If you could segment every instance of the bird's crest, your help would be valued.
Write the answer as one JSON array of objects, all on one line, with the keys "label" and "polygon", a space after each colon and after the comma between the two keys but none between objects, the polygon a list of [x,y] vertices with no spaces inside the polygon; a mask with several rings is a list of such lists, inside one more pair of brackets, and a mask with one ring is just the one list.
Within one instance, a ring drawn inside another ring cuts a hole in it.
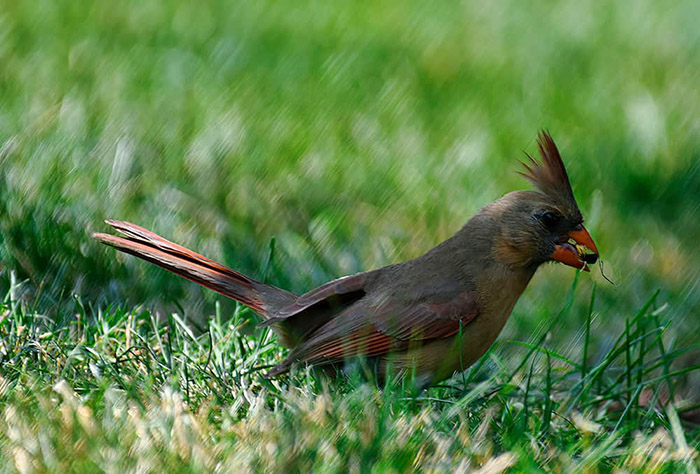
[{"label": "bird's crest", "polygon": [[541,158],[541,162],[536,161],[530,154],[526,153],[529,163],[522,162],[525,170],[519,173],[546,195],[557,198],[564,203],[574,206],[574,209],[578,209],[567,173],[559,152],[550,134],[546,131],[541,131],[538,135],[537,143]]}]

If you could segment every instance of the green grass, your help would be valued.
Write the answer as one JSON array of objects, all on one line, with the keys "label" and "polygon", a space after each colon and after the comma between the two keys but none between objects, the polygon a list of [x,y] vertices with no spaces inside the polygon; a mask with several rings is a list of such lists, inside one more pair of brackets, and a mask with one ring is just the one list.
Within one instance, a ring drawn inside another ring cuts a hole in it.
[{"label": "green grass", "polygon": [[[697,2],[532,3],[505,1],[419,4],[402,2],[155,2],[22,1],[0,2],[0,294],[7,295],[0,313],[0,463],[7,471],[33,465],[36,470],[147,468],[176,471],[293,469],[345,470],[472,469],[490,462],[517,470],[682,470],[700,443],[698,428],[688,421],[700,387],[697,365],[700,328],[700,252],[696,250],[700,226],[700,88],[700,35]],[[580,204],[615,287],[596,271],[578,278],[576,291],[571,291],[572,269],[551,265],[540,270],[517,306],[497,347],[468,372],[424,393],[394,386],[378,389],[358,378],[331,380],[301,371],[281,380],[265,381],[257,369],[284,357],[271,334],[253,328],[253,315],[209,291],[92,242],[89,233],[104,230],[103,218],[128,219],[260,279],[300,292],[338,276],[416,256],[455,232],[478,208],[510,190],[527,187],[515,172],[523,150],[533,151],[537,129],[548,127],[562,150]]]},{"label": "green grass", "polygon": [[[94,314],[80,312],[69,326],[59,326],[43,315],[25,311],[7,302],[2,306],[0,404],[0,464],[21,470],[78,471],[110,470],[243,471],[405,471],[409,469],[449,471],[487,466],[528,470],[546,467],[550,471],[600,469],[693,470],[699,432],[683,429],[681,419],[690,406],[662,403],[677,377],[699,367],[672,368],[673,361],[686,350],[665,345],[662,311],[653,310],[658,294],[635,314],[627,315],[627,331],[593,364],[573,360],[543,345],[543,337],[531,340],[515,365],[492,352],[466,374],[426,391],[414,391],[410,381],[378,388],[358,372],[335,380],[303,370],[279,380],[265,380],[259,369],[280,359],[281,353],[269,331],[250,333],[251,314],[246,310],[236,311],[230,320],[217,313],[198,336],[182,315],[174,313],[165,318],[145,309],[106,308]],[[548,321],[567,316],[572,307],[569,303]]]}]

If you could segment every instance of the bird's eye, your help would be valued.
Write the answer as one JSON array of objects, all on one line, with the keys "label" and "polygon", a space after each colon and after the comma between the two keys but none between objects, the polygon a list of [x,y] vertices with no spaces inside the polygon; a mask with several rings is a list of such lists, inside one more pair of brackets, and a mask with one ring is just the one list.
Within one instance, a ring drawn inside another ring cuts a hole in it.
[{"label": "bird's eye", "polygon": [[539,220],[547,229],[551,230],[555,228],[559,222],[560,218],[557,214],[549,211],[546,211],[539,215]]}]

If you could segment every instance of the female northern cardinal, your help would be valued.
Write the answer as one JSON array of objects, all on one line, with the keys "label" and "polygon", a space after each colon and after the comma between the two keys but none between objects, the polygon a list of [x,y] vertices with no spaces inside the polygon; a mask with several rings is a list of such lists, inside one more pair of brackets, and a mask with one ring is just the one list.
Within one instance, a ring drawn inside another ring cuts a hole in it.
[{"label": "female northern cardinal", "polygon": [[453,236],[418,258],[382,268],[337,279],[300,296],[257,281],[167,240],[134,224],[111,220],[106,222],[126,237],[98,233],[93,236],[101,242],[148,261],[251,307],[265,320],[260,325],[271,326],[284,346],[291,348],[288,358],[270,370],[268,376],[286,373],[293,363],[342,367],[347,360],[358,356],[373,361],[381,378],[390,366],[398,374],[413,372],[421,385],[438,382],[475,362],[495,340],[529,281],[541,264],[553,260],[588,272],[587,263],[595,263],[599,254],[595,244],[585,228],[565,168],[555,144],[548,133],[540,132],[538,139],[541,164],[530,156],[522,175],[537,187],[539,191],[514,191],[484,207]]}]

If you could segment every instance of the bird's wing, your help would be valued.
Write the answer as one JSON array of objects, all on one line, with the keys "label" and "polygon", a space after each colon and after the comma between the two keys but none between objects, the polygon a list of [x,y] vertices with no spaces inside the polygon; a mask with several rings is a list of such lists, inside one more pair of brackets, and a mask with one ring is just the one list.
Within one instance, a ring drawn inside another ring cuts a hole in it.
[{"label": "bird's wing", "polygon": [[282,308],[274,314],[274,317],[261,323],[260,326],[267,326],[287,320],[304,312],[313,307],[319,309],[331,309],[338,313],[358,300],[365,295],[365,284],[367,283],[369,272],[364,272],[337,279],[322,285],[302,295],[289,305]]},{"label": "bird's wing", "polygon": [[277,332],[281,331],[289,335],[289,345],[295,347],[307,340],[310,335],[347,310],[366,295],[365,288],[372,272],[366,272],[344,277],[325,284],[299,297],[295,301],[272,314],[270,318],[259,324],[261,326],[274,326]]},{"label": "bird's wing", "polygon": [[373,311],[372,320],[380,332],[398,340],[423,340],[450,337],[455,335],[459,332],[459,328],[469,322],[477,315],[478,311],[475,293],[469,290],[457,293],[448,301],[433,302],[429,299],[423,303],[413,304],[398,303],[390,301],[385,302]]},{"label": "bird's wing", "polygon": [[479,313],[475,292],[464,291],[453,294],[448,300],[442,295],[419,302],[405,302],[389,298],[376,303],[362,302],[352,306],[320,328],[306,341],[293,350],[285,361],[271,370],[270,376],[285,372],[294,361],[303,361],[313,365],[324,365],[338,363],[349,357],[355,356],[376,357],[396,351],[406,350],[411,345],[437,339],[452,337],[458,334],[461,328],[474,319]]}]

